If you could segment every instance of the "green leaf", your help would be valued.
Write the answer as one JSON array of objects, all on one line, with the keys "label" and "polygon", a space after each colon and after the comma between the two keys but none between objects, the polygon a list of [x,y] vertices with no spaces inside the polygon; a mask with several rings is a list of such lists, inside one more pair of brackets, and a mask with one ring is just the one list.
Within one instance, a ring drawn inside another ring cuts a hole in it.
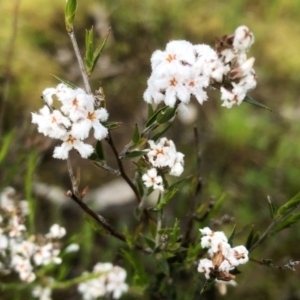
[{"label": "green leaf", "polygon": [[140,137],[140,134],[137,124],[135,124],[135,127],[132,138],[132,142],[134,145],[138,143],[140,139],[141,135]]},{"label": "green leaf", "polygon": [[107,235],[107,231],[101,226],[99,224],[96,220],[89,215],[88,214],[84,214],[84,219],[89,223],[90,227],[94,229],[99,235]]},{"label": "green leaf", "polygon": [[124,231],[125,239],[126,239],[126,243],[130,249],[133,249],[134,245],[133,235],[130,233],[128,227],[126,227]]},{"label": "green leaf", "polygon": [[148,119],[149,119],[153,116],[154,112],[153,107],[151,104],[148,104]]},{"label": "green leaf", "polygon": [[232,248],[233,245],[233,241],[235,236],[236,228],[236,224],[235,224],[231,233],[228,239],[228,242]]},{"label": "green leaf", "polygon": [[151,248],[153,250],[155,249],[156,245],[155,241],[152,239],[146,236],[144,236],[144,238],[149,248]]},{"label": "green leaf", "polygon": [[171,108],[173,107],[168,107],[163,111],[161,111],[158,115],[156,119],[156,122],[159,124],[163,124],[171,120],[175,115],[177,107]]},{"label": "green leaf", "polygon": [[164,257],[159,254],[159,258],[157,260],[157,266],[159,270],[167,276],[169,276],[170,272],[169,265],[167,261]]},{"label": "green leaf", "polygon": [[172,125],[174,123],[171,123],[169,124],[162,130],[156,134],[151,138],[151,140],[156,141],[164,135],[169,129]]},{"label": "green leaf", "polygon": [[67,0],[66,6],[65,9],[65,19],[66,29],[68,33],[71,33],[73,30],[73,22],[74,20],[77,7],[77,0]]},{"label": "green leaf", "polygon": [[288,217],[286,218],[276,226],[272,232],[272,234],[273,234],[291,226],[295,223],[299,221],[300,219],[300,213],[293,213]]},{"label": "green leaf", "polygon": [[269,209],[271,217],[271,219],[273,219],[275,214],[276,210],[274,203],[273,204],[272,200],[270,196],[267,197]]},{"label": "green leaf", "polygon": [[171,190],[170,190],[158,204],[156,207],[157,210],[159,210],[163,209],[166,204],[171,200],[178,191],[178,189],[173,189]]},{"label": "green leaf", "polygon": [[38,159],[38,154],[33,151],[32,151],[28,158],[28,162],[27,167],[25,178],[25,194],[29,207],[29,219],[28,217],[29,223],[30,233],[34,233],[35,223],[35,217],[36,209],[35,211],[37,201],[33,198],[33,190],[32,192],[33,186],[33,180],[35,169]]},{"label": "green leaf", "polygon": [[143,286],[147,285],[148,281],[147,277],[148,277],[143,268],[136,256],[133,252],[130,252],[125,250],[121,250],[121,252],[124,258],[130,263],[134,270],[134,275],[133,279],[135,284],[139,286]]},{"label": "green leaf", "polygon": [[248,249],[250,249],[252,244],[254,243],[252,243],[254,235],[254,231],[253,226],[252,226],[249,234],[247,238],[247,240],[245,244],[245,247]]},{"label": "green leaf", "polygon": [[111,31],[111,29],[110,27],[101,45],[99,47],[98,46],[94,52],[92,64],[91,72],[93,71],[95,66],[97,63],[97,62],[101,55],[106,44],[108,38]]},{"label": "green leaf", "polygon": [[59,77],[55,75],[52,75],[52,76],[62,83],[69,87],[69,88],[73,89],[77,89],[77,86],[70,82]]},{"label": "green leaf", "polygon": [[134,215],[137,220],[140,220],[143,213],[143,210],[138,207],[136,207],[136,209],[134,211]]},{"label": "green leaf", "polygon": [[153,238],[156,236],[157,226],[156,222],[154,222],[154,221],[150,219],[148,220],[149,224],[150,232]]},{"label": "green leaf", "polygon": [[209,213],[207,217],[207,219],[210,219],[220,208],[222,204],[224,199],[225,199],[225,194],[222,194],[219,199],[218,199]]},{"label": "green leaf", "polygon": [[3,160],[4,160],[8,153],[9,149],[9,147],[13,139],[15,133],[13,130],[11,131],[3,137],[3,138],[0,150],[0,164],[1,164]]},{"label": "green leaf", "polygon": [[85,53],[85,59],[86,69],[88,73],[88,75],[90,75],[88,71],[89,70],[92,68],[93,58],[93,28],[92,26],[91,30],[86,30],[85,43],[85,48],[86,46]]},{"label": "green leaf", "polygon": [[127,152],[125,156],[124,157],[125,159],[129,159],[138,157],[144,155],[148,153],[148,151],[142,151],[144,150],[139,151],[137,150],[135,151]]},{"label": "green leaf", "polygon": [[97,141],[95,149],[95,151],[99,160],[105,160],[105,156],[103,148],[102,143],[101,141]]},{"label": "green leaf", "polygon": [[246,95],[246,96],[243,101],[249,103],[260,107],[266,109],[270,111],[273,111],[270,108],[264,105],[250,97],[251,96]]},{"label": "green leaf", "polygon": [[160,114],[166,110],[169,107],[165,106],[161,108],[156,111],[150,118],[146,123],[145,128],[147,128],[155,122],[159,114]]},{"label": "green leaf", "polygon": [[101,124],[110,130],[116,129],[117,128],[121,126],[121,122],[101,122]]},{"label": "green leaf", "polygon": [[176,182],[169,187],[169,190],[175,189],[179,189],[183,186],[187,184],[190,180],[192,177],[193,179],[193,175],[190,175]]},{"label": "green leaf", "polygon": [[180,231],[179,223],[178,219],[175,219],[175,221],[172,231],[170,235],[170,243],[176,243],[178,240],[178,238]]},{"label": "green leaf", "polygon": [[279,208],[276,214],[275,218],[277,218],[281,216],[288,210],[299,205],[300,203],[300,192],[299,192],[292,198],[287,202]]}]

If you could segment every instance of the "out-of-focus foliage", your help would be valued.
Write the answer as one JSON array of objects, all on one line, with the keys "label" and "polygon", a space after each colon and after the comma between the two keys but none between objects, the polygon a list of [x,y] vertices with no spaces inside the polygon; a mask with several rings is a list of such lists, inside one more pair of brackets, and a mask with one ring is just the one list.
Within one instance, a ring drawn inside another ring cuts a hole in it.
[{"label": "out-of-focus foliage", "polygon": [[[255,67],[258,77],[258,86],[250,95],[271,108],[270,112],[245,103],[230,110],[221,107],[217,92],[211,91],[209,101],[197,107],[198,118],[193,124],[184,125],[178,120],[170,134],[186,157],[195,156],[192,125],[197,126],[199,130],[202,159],[200,173],[204,183],[201,201],[205,203],[213,196],[218,198],[225,193],[223,204],[218,214],[219,218],[226,214],[235,218],[238,229],[245,228],[236,234],[236,239],[243,244],[252,224],[258,229],[266,227],[270,221],[266,195],[270,195],[278,207],[299,191],[300,165],[300,28],[299,24],[300,4],[298,0],[255,1],[221,0],[204,1],[156,0],[137,1],[133,0],[79,1],[74,29],[83,54],[84,50],[85,29],[94,26],[95,39],[103,38],[111,26],[112,30],[108,42],[91,78],[92,88],[97,89],[100,85],[104,88],[111,120],[124,122],[122,128],[114,131],[120,150],[130,138],[136,122],[146,121],[147,105],[141,100],[150,71],[150,56],[155,49],[163,49],[168,41],[175,39],[185,39],[195,43],[214,44],[214,37],[233,32],[238,25],[246,24],[254,33],[256,39],[249,55],[255,57]],[[53,74],[82,86],[81,78],[68,36],[65,32],[63,1],[23,0],[20,4],[18,19],[18,28],[12,61],[7,62],[9,43],[11,38],[15,1],[1,1],[0,62],[1,83],[10,75],[11,81],[1,132],[8,134],[15,128],[14,139],[10,145],[11,157],[0,165],[0,185],[10,183],[22,186],[29,158],[23,154],[38,150],[40,154],[36,177],[40,180],[69,188],[69,180],[63,163],[52,158],[53,144],[34,133],[30,126],[30,112],[40,108],[40,96],[43,88],[57,84]],[[243,269],[243,274],[238,277],[238,287],[232,290],[223,299],[300,299],[298,283],[299,273],[272,269],[249,263]],[[293,230],[285,230],[274,239],[270,239],[267,248],[262,247],[253,253],[259,258],[271,258],[279,264],[284,264],[290,258],[299,259],[300,229],[294,226]],[[92,253],[101,256],[100,260],[118,260],[120,256],[112,257],[113,249],[118,249],[120,243],[111,239],[94,236],[87,229],[83,235],[84,257],[77,265],[94,264],[86,259]],[[82,182],[95,188],[113,177],[85,163],[82,166]],[[183,218],[190,199],[181,198],[184,188],[173,202],[169,218],[173,225],[175,217]],[[37,220],[42,220],[41,226],[47,227],[45,222],[55,217],[54,208],[48,203],[41,202],[37,206]],[[73,211],[55,211],[65,219],[65,226],[74,229]],[[134,215],[124,217],[116,212],[113,220],[117,226]],[[186,175],[196,170],[191,158],[187,168]],[[0,140],[1,146],[7,142],[7,135],[1,135]],[[233,224],[216,227],[231,230]],[[8,168],[14,169],[14,177],[7,172]],[[10,74],[5,73],[9,62]],[[99,246],[91,247],[93,241]],[[3,88],[0,96],[2,104]],[[211,225],[219,223],[215,220]]]}]

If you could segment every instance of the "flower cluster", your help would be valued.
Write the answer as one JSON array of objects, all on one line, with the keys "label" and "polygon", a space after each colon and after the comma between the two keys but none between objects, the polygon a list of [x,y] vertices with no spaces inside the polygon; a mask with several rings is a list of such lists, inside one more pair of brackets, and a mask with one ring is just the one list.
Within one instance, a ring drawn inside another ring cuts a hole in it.
[{"label": "flower cluster", "polygon": [[[110,263],[98,263],[93,267],[93,272],[97,277],[91,279],[79,284],[78,290],[82,295],[84,300],[92,300],[96,299],[100,297],[111,295],[113,299],[119,299],[124,292],[125,294],[128,290],[128,286],[125,281],[127,275],[126,271],[122,268],[118,266],[114,266]],[[99,274],[98,276],[95,274]]]},{"label": "flower cluster", "polygon": [[66,234],[66,230],[55,223],[46,235],[32,236],[28,236],[25,224],[25,217],[28,213],[28,205],[26,200],[16,201],[15,196],[15,190],[10,187],[6,187],[0,195],[0,273],[9,274],[14,271],[14,272],[18,273],[20,279],[25,282],[33,282],[36,278],[36,272],[39,267],[51,264],[61,264],[62,260],[59,256],[60,254],[60,248],[57,240],[61,238]]},{"label": "flower cluster", "polygon": [[[63,159],[67,159],[71,149],[75,148],[84,159],[90,156],[94,150],[92,146],[83,142],[89,135],[91,128],[94,132],[94,136],[98,141],[106,137],[109,130],[100,123],[108,120],[108,113],[106,109],[95,105],[94,97],[92,95],[88,95],[83,89],[79,88],[73,89],[61,83],[55,88],[48,88],[43,91],[43,98],[46,104],[38,113],[32,113],[32,123],[37,124],[38,126],[38,131],[46,136],[63,141],[62,145],[55,148],[53,156],[54,158]],[[53,97],[55,95],[61,105],[59,110],[52,107],[54,101]]]},{"label": "flower cluster", "polygon": [[157,50],[153,53],[151,59],[152,73],[148,81],[148,86],[144,94],[144,100],[149,103],[157,104],[164,102],[166,106],[174,107],[177,101],[180,100],[180,106],[183,106],[189,102],[193,94],[201,105],[208,97],[205,89],[209,86],[220,89],[221,93],[222,106],[229,108],[236,104],[240,105],[249,90],[255,88],[256,84],[256,76],[253,68],[254,58],[247,59],[246,53],[254,41],[253,33],[245,26],[241,26],[236,29],[234,34],[226,36],[216,40],[216,51],[206,44],[192,45],[190,42],[182,40],[169,42],[166,47],[165,51]]},{"label": "flower cluster", "polygon": [[183,168],[184,162],[184,154],[176,151],[176,147],[173,141],[166,138],[162,138],[156,143],[151,140],[147,141],[150,147],[146,156],[146,160],[150,163],[153,168],[149,169],[142,177],[142,179],[146,187],[152,187],[159,190],[163,191],[164,190],[162,177],[158,175],[157,169],[168,172],[171,175],[176,176],[180,176],[185,168]]},{"label": "flower cluster", "polygon": [[206,227],[200,230],[203,236],[201,239],[201,244],[202,248],[208,248],[208,254],[210,259],[206,258],[199,260],[198,271],[205,274],[206,279],[215,279],[228,282],[232,281],[236,277],[229,272],[233,270],[240,264],[245,264],[248,260],[248,251],[243,245],[232,248],[228,241],[228,240],[224,233],[220,231],[216,232],[212,231],[210,228]]}]

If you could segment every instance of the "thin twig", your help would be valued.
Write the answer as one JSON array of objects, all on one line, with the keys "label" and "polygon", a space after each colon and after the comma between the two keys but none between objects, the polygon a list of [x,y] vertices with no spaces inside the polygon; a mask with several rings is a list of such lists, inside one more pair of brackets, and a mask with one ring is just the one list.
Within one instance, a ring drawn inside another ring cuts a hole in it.
[{"label": "thin twig", "polygon": [[106,139],[108,143],[111,147],[116,158],[119,169],[121,175],[127,183],[130,186],[134,193],[138,203],[141,203],[141,198],[137,188],[127,175],[124,168],[122,161],[120,158],[117,150],[114,143],[110,131]]},{"label": "thin twig", "polygon": [[11,70],[13,59],[15,47],[15,44],[17,36],[18,27],[19,13],[19,9],[21,0],[16,0],[15,2],[13,15],[12,22],[12,31],[8,45],[7,55],[4,59],[5,63],[4,70],[4,75],[3,73],[4,79],[2,97],[2,102],[0,110],[0,136],[1,136],[3,128],[2,129],[6,107],[7,102],[8,102],[10,86],[11,82]]},{"label": "thin twig", "polygon": [[[77,203],[83,211],[91,217],[99,224],[104,228],[113,236],[122,241],[126,243],[126,237],[121,233],[117,231],[109,224],[105,218],[94,211],[86,204],[79,198],[73,193],[71,191],[67,192],[67,194],[68,198],[69,197]],[[142,246],[138,244],[134,244],[135,249],[139,250],[145,253],[146,254],[151,254],[152,252],[151,250]]]},{"label": "thin twig", "polygon": [[120,176],[121,174],[119,170],[116,170],[111,167],[104,162],[94,161],[91,163],[96,166],[106,170],[112,174],[117,175],[115,176]]},{"label": "thin twig", "polygon": [[157,218],[157,226],[156,231],[155,242],[156,248],[159,246],[160,242],[160,235],[159,231],[160,231],[162,227],[163,211],[162,209],[158,211]]},{"label": "thin twig", "polygon": [[68,156],[67,161],[67,166],[69,174],[71,181],[73,192],[75,194],[78,196],[79,196],[79,193],[77,181],[75,176],[74,175],[74,174],[70,158]]},{"label": "thin twig", "polygon": [[198,132],[197,127],[194,127],[194,144],[196,155],[196,165],[197,167],[196,172],[197,176],[196,180],[197,180],[195,189],[194,193],[191,198],[190,210],[188,214],[188,218],[187,223],[186,230],[183,241],[183,245],[184,245],[188,246],[192,230],[195,217],[195,213],[196,201],[198,197],[202,190],[202,180],[200,177],[200,170],[201,158],[199,146],[199,136]]},{"label": "thin twig", "polygon": [[85,87],[85,89],[88,94],[92,94],[89,82],[89,79],[83,62],[79,49],[76,38],[74,32],[74,31],[68,33],[70,37],[75,53],[80,69],[83,80]]},{"label": "thin twig", "polygon": [[268,227],[255,244],[252,245],[248,251],[251,252],[263,242],[268,236],[272,229],[276,227],[280,222],[291,214],[294,210],[298,208],[299,204],[290,209],[284,214],[279,218],[273,221]]}]

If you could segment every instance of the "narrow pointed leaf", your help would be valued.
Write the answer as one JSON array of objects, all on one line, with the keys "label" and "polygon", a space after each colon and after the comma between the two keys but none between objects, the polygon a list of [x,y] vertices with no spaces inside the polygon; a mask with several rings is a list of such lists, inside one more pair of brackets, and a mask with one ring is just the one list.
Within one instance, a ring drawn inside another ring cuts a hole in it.
[{"label": "narrow pointed leaf", "polygon": [[148,151],[133,151],[126,153],[126,155],[124,157],[125,159],[129,159],[139,157],[144,155],[148,153]]},{"label": "narrow pointed leaf", "polygon": [[300,192],[299,192],[292,198],[287,202],[279,208],[276,214],[276,218],[280,217],[281,216],[288,210],[293,207],[295,207],[299,205],[300,203]]},{"label": "narrow pointed leaf", "polygon": [[86,49],[85,50],[85,61],[86,67],[88,74],[89,75],[90,75],[90,71],[92,67],[93,59],[93,28],[90,29],[92,30],[86,30],[85,45]]},{"label": "narrow pointed leaf", "polygon": [[178,189],[173,189],[171,190],[170,190],[158,204],[156,207],[157,210],[159,210],[163,209],[166,204],[171,200],[178,191]]},{"label": "narrow pointed leaf", "polygon": [[233,246],[233,241],[235,236],[236,228],[236,224],[235,224],[231,233],[228,239],[228,244],[229,242],[230,246]]},{"label": "narrow pointed leaf", "polygon": [[171,123],[169,124],[162,130],[158,133],[154,135],[151,139],[151,140],[156,141],[164,135],[169,129],[172,125],[174,123]]},{"label": "narrow pointed leaf", "polygon": [[172,231],[170,235],[170,243],[176,243],[178,239],[179,234],[180,232],[179,223],[178,219],[175,219],[175,221]]},{"label": "narrow pointed leaf", "polygon": [[65,9],[65,19],[66,29],[68,33],[72,32],[73,30],[73,24],[77,7],[77,0],[67,0],[67,1]]},{"label": "narrow pointed leaf", "polygon": [[107,33],[101,45],[98,47],[97,48],[94,52],[92,66],[91,71],[93,71],[95,66],[96,65],[98,60],[101,55],[106,44],[108,38],[111,31],[111,28],[110,28]]},{"label": "narrow pointed leaf", "polygon": [[77,86],[70,82],[59,77],[55,75],[51,75],[59,81],[67,86],[72,89],[76,89],[77,87]]},{"label": "narrow pointed leaf", "polygon": [[97,141],[95,149],[97,155],[99,160],[105,160],[105,156],[103,148],[102,143],[101,141]]},{"label": "narrow pointed leaf", "polygon": [[133,144],[137,144],[139,142],[140,138],[140,134],[137,124],[135,124],[135,127],[132,138],[132,142]]},{"label": "narrow pointed leaf", "polygon": [[173,108],[169,107],[168,106],[166,110],[159,113],[156,120],[158,124],[163,124],[171,120],[175,115],[176,110],[177,108],[175,107]]},{"label": "narrow pointed leaf", "polygon": [[273,111],[270,108],[264,105],[250,97],[251,96],[246,95],[246,96],[243,101],[248,103],[251,104],[255,105],[268,110],[271,111]]},{"label": "narrow pointed leaf", "polygon": [[121,126],[121,122],[101,122],[101,124],[110,130],[116,129],[117,128]]},{"label": "narrow pointed leaf", "polygon": [[9,147],[13,139],[14,135],[14,131],[10,131],[7,135],[4,136],[1,144],[0,151],[0,164],[3,161],[8,154],[9,150]]},{"label": "narrow pointed leaf", "polygon": [[188,183],[191,179],[193,176],[194,175],[190,175],[176,182],[169,187],[169,190],[175,189],[179,189],[183,186],[187,184],[188,184]]},{"label": "narrow pointed leaf", "polygon": [[294,213],[296,214],[292,214],[287,218],[286,218],[276,226],[276,227],[272,232],[272,234],[280,231],[291,226],[295,223],[299,221],[300,219],[300,213]]},{"label": "narrow pointed leaf", "polygon": [[134,270],[134,275],[133,279],[135,284],[139,286],[144,286],[146,285],[148,281],[148,277],[143,268],[139,260],[135,257],[133,253],[130,252],[125,250],[121,250],[121,252],[124,258],[130,263]]},{"label": "narrow pointed leaf", "polygon": [[148,247],[152,249],[153,250],[155,249],[156,245],[155,241],[154,240],[149,238],[150,237],[144,236],[145,242],[147,243]]},{"label": "narrow pointed leaf", "polygon": [[165,111],[165,110],[169,107],[165,106],[161,108],[156,111],[148,120],[145,126],[146,128],[153,124],[156,120],[159,114]]},{"label": "narrow pointed leaf", "polygon": [[252,248],[251,247],[254,235],[254,231],[253,226],[252,226],[249,234],[247,238],[247,240],[245,244],[245,247],[248,249]]},{"label": "narrow pointed leaf", "polygon": [[271,219],[273,219],[275,214],[276,210],[274,203],[273,204],[272,200],[270,196],[267,197],[269,209],[271,217]]},{"label": "narrow pointed leaf", "polygon": [[153,116],[154,112],[153,107],[151,104],[148,104],[148,119],[149,119]]}]

